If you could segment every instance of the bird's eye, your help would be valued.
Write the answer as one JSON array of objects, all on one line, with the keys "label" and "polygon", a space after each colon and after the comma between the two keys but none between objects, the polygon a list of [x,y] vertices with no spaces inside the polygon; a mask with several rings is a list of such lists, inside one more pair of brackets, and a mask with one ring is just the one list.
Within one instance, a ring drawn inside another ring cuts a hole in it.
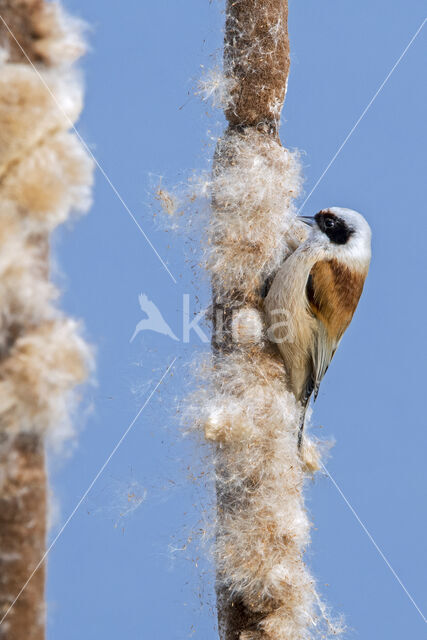
[{"label": "bird's eye", "polygon": [[324,224],[326,228],[330,228],[334,227],[335,223],[333,219],[331,218],[325,218],[324,220]]}]

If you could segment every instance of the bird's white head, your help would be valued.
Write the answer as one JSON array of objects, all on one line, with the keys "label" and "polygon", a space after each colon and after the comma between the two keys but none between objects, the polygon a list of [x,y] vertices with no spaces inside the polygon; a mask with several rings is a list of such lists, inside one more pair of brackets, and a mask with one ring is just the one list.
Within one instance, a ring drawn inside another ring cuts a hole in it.
[{"label": "bird's white head", "polygon": [[364,270],[368,268],[371,256],[371,229],[364,217],[358,212],[346,208],[333,207],[319,211],[314,217],[299,216],[300,220],[313,228],[306,241],[306,244],[313,247],[324,251],[327,257],[334,258],[358,270]]}]

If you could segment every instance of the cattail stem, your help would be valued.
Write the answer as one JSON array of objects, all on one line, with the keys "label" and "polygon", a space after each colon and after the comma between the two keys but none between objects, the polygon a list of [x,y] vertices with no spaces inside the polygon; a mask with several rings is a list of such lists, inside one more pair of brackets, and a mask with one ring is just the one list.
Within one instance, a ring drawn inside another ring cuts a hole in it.
[{"label": "cattail stem", "polygon": [[[42,557],[45,550],[47,505],[47,484],[45,468],[44,443],[42,438],[34,434],[19,434],[9,442],[3,441],[0,445],[0,467],[5,474],[0,501],[0,615],[2,618],[14,601],[10,597],[17,596]],[[0,627],[0,638],[10,640],[43,640],[45,633],[45,568],[44,563],[37,571]]]},{"label": "cattail stem", "polygon": [[213,340],[214,370],[218,410],[205,423],[205,436],[216,443],[217,511],[217,532],[216,541],[218,622],[221,640],[300,640],[310,624],[313,596],[312,580],[305,569],[302,556],[308,537],[308,527],[302,497],[303,471],[297,448],[297,409],[288,391],[282,365],[273,347],[258,334],[262,320],[262,284],[292,247],[292,199],[298,195],[299,183],[298,161],[279,144],[278,129],[289,74],[289,43],[287,25],[287,0],[227,0],[224,51],[224,73],[231,90],[224,112],[230,125],[216,146],[213,173],[211,238],[212,252],[210,267],[213,282],[214,332]]},{"label": "cattail stem", "polygon": [[41,561],[45,554],[48,492],[45,464],[45,447],[48,436],[58,443],[70,434],[69,414],[70,392],[86,377],[89,354],[75,322],[62,316],[55,306],[56,291],[49,279],[49,233],[67,218],[72,210],[85,211],[89,205],[93,165],[77,138],[68,131],[79,115],[82,103],[80,81],[73,73],[73,63],[85,50],[80,34],[81,25],[64,14],[59,4],[41,0],[0,0],[0,139],[0,523],[0,639],[5,640],[42,640],[45,636],[45,565]]},{"label": "cattail stem", "polygon": [[224,48],[224,66],[226,75],[231,77],[234,82],[231,104],[224,111],[230,125],[238,128],[250,126],[258,128],[262,127],[271,128],[276,132],[285,96],[289,69],[289,43],[287,22],[288,18],[288,0],[227,0]]}]

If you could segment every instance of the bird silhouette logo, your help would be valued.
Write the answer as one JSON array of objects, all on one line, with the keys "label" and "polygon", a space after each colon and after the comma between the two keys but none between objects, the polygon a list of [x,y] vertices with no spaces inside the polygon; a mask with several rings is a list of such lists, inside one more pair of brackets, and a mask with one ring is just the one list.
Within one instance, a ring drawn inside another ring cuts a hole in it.
[{"label": "bird silhouette logo", "polygon": [[146,295],[141,293],[138,297],[140,308],[148,317],[139,321],[129,342],[132,343],[136,336],[143,331],[150,330],[168,336],[177,342],[179,340],[163,317],[160,311],[154,303],[150,301]]}]

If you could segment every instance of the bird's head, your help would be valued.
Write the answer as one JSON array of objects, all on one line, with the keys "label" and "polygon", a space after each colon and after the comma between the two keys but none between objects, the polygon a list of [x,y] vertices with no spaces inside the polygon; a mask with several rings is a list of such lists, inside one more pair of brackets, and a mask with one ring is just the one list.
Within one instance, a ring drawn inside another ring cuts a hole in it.
[{"label": "bird's head", "polygon": [[306,242],[324,250],[329,257],[335,258],[355,267],[367,268],[369,264],[371,255],[371,229],[364,217],[358,212],[346,208],[332,207],[320,211],[313,217],[299,216],[300,220],[312,228]]}]

